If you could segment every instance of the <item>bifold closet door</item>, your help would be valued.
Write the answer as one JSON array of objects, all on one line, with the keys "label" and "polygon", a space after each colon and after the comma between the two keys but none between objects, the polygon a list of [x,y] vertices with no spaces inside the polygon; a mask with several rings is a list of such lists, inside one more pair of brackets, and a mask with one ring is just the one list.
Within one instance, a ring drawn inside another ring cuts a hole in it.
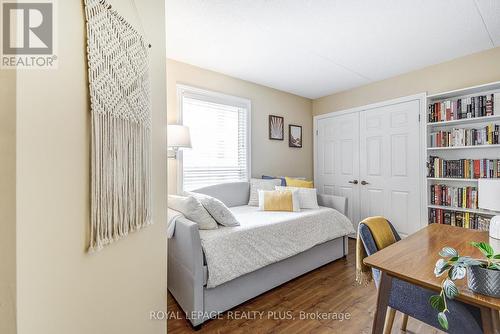
[{"label": "bifold closet door", "polygon": [[324,194],[339,195],[347,198],[348,204],[347,216],[348,216],[356,229],[359,221],[359,113],[351,113],[343,115],[317,120],[317,146],[316,150],[317,154],[316,169],[316,186],[319,192]]},{"label": "bifold closet door", "polygon": [[380,215],[388,218],[394,225],[397,231],[405,236],[417,231],[420,225],[419,160],[420,151],[419,120],[420,100],[414,100],[408,102],[398,103],[360,112],[360,218]]}]

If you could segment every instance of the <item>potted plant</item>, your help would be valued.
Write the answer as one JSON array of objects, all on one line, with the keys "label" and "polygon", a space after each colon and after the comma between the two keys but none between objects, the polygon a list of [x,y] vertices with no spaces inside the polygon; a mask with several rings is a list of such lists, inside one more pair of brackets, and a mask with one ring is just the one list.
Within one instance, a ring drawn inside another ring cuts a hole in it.
[{"label": "potted plant", "polygon": [[448,320],[446,314],[449,311],[447,305],[447,299],[453,299],[460,293],[454,281],[467,277],[468,287],[474,292],[494,297],[500,298],[500,254],[495,254],[493,249],[489,244],[482,242],[471,242],[471,245],[480,250],[485,257],[481,259],[477,259],[466,256],[460,256],[456,250],[450,247],[444,247],[439,254],[441,257],[436,263],[434,271],[437,278],[446,273],[446,278],[443,279],[441,286],[442,288],[440,294],[431,296],[429,300],[431,306],[438,311],[438,321],[443,329],[448,330]]}]

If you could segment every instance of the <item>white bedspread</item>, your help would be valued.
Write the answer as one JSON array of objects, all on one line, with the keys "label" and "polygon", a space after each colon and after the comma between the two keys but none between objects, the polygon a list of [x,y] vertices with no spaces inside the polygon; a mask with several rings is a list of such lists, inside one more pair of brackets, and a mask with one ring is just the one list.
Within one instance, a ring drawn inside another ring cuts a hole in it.
[{"label": "white bedspread", "polygon": [[208,278],[207,287],[212,288],[243,275],[300,253],[317,245],[355,232],[349,219],[334,209],[321,207],[315,210],[304,210],[300,212],[267,212],[259,211],[257,207],[243,206],[230,208],[242,226],[235,227],[220,227],[216,230],[199,230],[202,247],[205,254],[208,271]]}]

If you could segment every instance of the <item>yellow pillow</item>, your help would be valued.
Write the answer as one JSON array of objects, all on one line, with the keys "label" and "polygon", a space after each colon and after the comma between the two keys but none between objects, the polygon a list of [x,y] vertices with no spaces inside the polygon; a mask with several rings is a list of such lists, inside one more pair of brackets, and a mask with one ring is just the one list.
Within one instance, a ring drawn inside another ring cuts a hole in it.
[{"label": "yellow pillow", "polygon": [[286,181],[286,185],[289,187],[293,187],[310,188],[314,188],[314,186],[313,181],[309,181],[291,178],[289,177],[285,177]]},{"label": "yellow pillow", "polygon": [[269,191],[259,190],[259,209],[263,211],[286,211],[291,212],[296,211],[300,211],[300,206],[298,200],[297,193],[292,191],[279,191],[281,190]]}]

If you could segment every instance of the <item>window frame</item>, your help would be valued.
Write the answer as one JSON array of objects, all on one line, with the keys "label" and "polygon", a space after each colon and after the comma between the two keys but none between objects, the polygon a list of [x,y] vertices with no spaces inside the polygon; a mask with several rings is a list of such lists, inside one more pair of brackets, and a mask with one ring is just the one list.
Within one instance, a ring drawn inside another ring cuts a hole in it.
[{"label": "window frame", "polygon": [[[199,88],[182,84],[176,84],[177,96],[177,116],[178,124],[183,124],[183,98],[185,97],[197,99],[209,102],[229,105],[247,109],[247,132],[246,141],[247,147],[246,158],[247,164],[246,168],[247,169],[248,182],[252,176],[251,164],[251,116],[252,112],[251,107],[251,100],[244,98],[204,89]],[[184,191],[183,184],[184,175],[183,164],[183,151],[179,149],[177,163],[177,191],[180,195]]]}]

